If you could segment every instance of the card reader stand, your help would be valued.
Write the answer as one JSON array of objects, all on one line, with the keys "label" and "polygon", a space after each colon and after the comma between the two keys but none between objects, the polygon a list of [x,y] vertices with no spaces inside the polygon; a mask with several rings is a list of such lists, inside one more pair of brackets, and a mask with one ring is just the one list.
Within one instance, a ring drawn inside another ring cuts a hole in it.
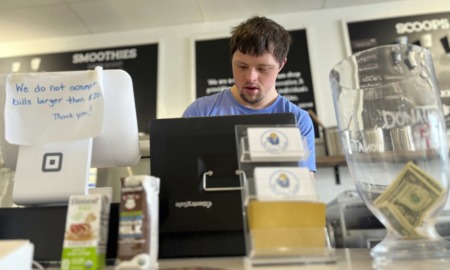
[{"label": "card reader stand", "polygon": [[70,142],[56,143],[34,146],[23,145],[19,146],[18,158],[13,190],[13,200],[15,204],[22,205],[38,205],[61,204],[67,204],[70,195],[82,194],[88,194],[88,182],[91,163],[92,143],[94,139],[90,138],[82,140]]},{"label": "card reader stand", "polygon": [[[242,192],[245,223],[245,235],[247,254],[245,260],[246,266],[299,265],[317,263],[336,263],[335,251],[331,247],[325,225],[325,216],[326,204],[319,202],[313,179],[308,169],[299,167],[300,161],[307,159],[307,148],[303,139],[299,133],[295,137],[298,127],[282,125],[269,127],[263,126],[255,135],[253,128],[261,128],[260,126],[237,125],[236,130],[236,137],[239,168],[238,172],[243,188]],[[255,145],[255,139],[264,144],[268,136],[266,131],[273,131],[275,137],[287,135],[284,140],[276,138],[276,142],[287,146],[292,145],[297,147],[286,147],[287,154],[283,153],[271,156],[271,153],[257,153],[257,160],[251,158],[256,156],[251,152],[250,145]],[[280,179],[280,172],[287,172],[287,179]],[[275,190],[276,185],[281,185],[283,190]],[[258,175],[257,170],[263,169],[264,173]],[[293,151],[297,153],[296,159]],[[305,193],[304,188],[309,188]],[[288,180],[284,182],[279,180]]]}]

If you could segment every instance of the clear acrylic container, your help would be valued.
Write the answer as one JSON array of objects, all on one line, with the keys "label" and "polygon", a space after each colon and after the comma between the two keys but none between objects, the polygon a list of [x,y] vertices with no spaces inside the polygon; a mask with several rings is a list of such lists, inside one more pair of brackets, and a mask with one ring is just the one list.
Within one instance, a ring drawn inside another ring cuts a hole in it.
[{"label": "clear acrylic container", "polygon": [[[247,126],[237,125],[236,130],[236,136],[239,164],[239,173],[242,184],[243,214],[245,218],[246,245],[247,251],[246,264],[250,267],[274,265],[298,265],[316,263],[332,263],[336,262],[335,253],[330,244],[326,228],[326,205],[318,201],[318,197],[315,187],[313,176],[307,168],[299,167],[299,161],[307,158],[307,152],[300,149],[298,159],[294,161],[291,154],[287,155],[275,155],[270,159],[254,161],[249,146],[249,128],[255,128],[255,126]],[[278,133],[277,128],[285,128],[286,126],[265,127]],[[303,148],[307,149],[302,138]],[[263,134],[260,140],[266,140]],[[281,141],[285,146],[289,143]]]}]

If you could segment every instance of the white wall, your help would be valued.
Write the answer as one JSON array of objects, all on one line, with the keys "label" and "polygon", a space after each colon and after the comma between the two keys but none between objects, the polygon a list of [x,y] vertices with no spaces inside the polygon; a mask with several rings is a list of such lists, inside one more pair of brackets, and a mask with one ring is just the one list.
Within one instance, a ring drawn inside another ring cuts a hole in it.
[{"label": "white wall", "polygon": [[[228,36],[231,28],[247,18],[241,19],[142,30],[93,35],[10,43],[0,43],[0,57],[59,52],[116,46],[136,45],[141,44],[159,42],[159,51],[157,117],[162,118],[179,117],[183,111],[194,99],[193,40],[208,37],[221,37]],[[306,28],[307,32],[317,112],[325,126],[331,126],[336,124],[328,78],[329,72],[334,65],[347,55],[345,44],[345,39],[342,23],[348,21],[375,19],[440,12],[450,11],[450,0],[411,0],[358,6],[279,15],[269,17],[283,25],[289,30]],[[327,202],[333,199],[343,190],[353,188],[348,169],[340,167],[342,184],[337,187],[334,183],[334,172],[332,168],[320,168],[316,176],[322,199]]]}]

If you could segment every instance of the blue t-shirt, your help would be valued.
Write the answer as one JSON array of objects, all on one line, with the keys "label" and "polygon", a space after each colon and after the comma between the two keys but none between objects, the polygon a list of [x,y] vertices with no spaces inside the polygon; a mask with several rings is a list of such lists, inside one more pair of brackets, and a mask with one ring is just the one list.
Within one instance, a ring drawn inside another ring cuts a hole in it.
[{"label": "blue t-shirt", "polygon": [[316,172],[315,151],[315,136],[312,121],[307,112],[297,106],[279,94],[276,101],[268,107],[262,109],[256,110],[248,108],[238,103],[236,99],[232,96],[231,87],[218,93],[208,96],[201,97],[196,100],[187,108],[183,114],[183,117],[217,116],[228,115],[254,114],[275,113],[284,113],[288,112],[293,113],[296,117],[298,126],[302,136],[306,138],[309,151],[309,156],[306,162],[302,161],[300,163],[301,166],[307,166],[312,171]]}]

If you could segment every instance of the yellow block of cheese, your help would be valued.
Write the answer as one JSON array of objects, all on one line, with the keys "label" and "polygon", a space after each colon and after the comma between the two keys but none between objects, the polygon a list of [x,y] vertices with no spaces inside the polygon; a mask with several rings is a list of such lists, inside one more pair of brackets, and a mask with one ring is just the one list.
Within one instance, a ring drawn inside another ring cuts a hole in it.
[{"label": "yellow block of cheese", "polygon": [[319,202],[293,201],[256,201],[249,201],[247,209],[247,215],[252,244],[254,250],[261,249],[275,249],[282,248],[287,249],[310,248],[323,248],[327,246],[325,226],[326,218],[326,204]]}]

